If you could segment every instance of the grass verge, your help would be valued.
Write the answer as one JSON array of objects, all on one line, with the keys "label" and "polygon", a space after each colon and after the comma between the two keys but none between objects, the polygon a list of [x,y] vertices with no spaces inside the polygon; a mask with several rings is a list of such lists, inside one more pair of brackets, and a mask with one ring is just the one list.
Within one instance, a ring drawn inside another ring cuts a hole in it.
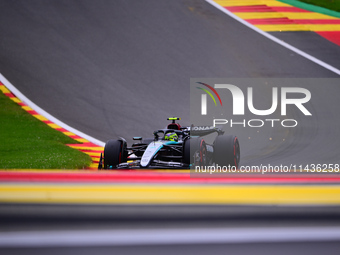
[{"label": "grass verge", "polygon": [[322,7],[339,12],[340,12],[340,0],[298,0],[305,3],[314,5]]},{"label": "grass verge", "polygon": [[81,152],[64,145],[78,143],[77,142],[60,132],[48,126],[44,123],[33,117],[14,102],[0,92],[0,169],[80,169],[89,166],[91,162],[91,158],[87,155]]}]

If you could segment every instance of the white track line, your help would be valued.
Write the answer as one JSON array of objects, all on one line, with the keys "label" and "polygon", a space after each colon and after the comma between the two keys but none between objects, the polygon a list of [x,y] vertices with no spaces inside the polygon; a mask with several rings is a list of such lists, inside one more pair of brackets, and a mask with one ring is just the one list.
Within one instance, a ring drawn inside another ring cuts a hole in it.
[{"label": "white track line", "polygon": [[5,86],[18,98],[28,106],[30,107],[38,113],[54,123],[67,130],[95,144],[104,147],[105,143],[94,138],[88,135],[83,133],[80,131],[76,129],[71,127],[58,119],[54,117],[42,109],[31,101],[24,95],[14,86],[0,73],[0,79]]},{"label": "white track line", "polygon": [[238,21],[253,30],[273,41],[290,50],[298,54],[327,69],[339,75],[340,75],[340,70],[316,58],[302,51],[283,41],[273,36],[268,33],[263,31],[256,27],[250,24],[244,20],[235,15],[234,14],[212,0],[206,0],[206,2],[207,2],[223,12],[232,18]]},{"label": "white track line", "polygon": [[0,247],[59,247],[82,246],[98,246],[105,245],[110,246],[133,245],[149,245],[184,244],[248,243],[288,242],[332,241],[340,241],[340,227],[270,227],[265,228],[215,228],[185,229],[155,229],[143,230],[139,229],[133,230],[100,230],[40,231],[14,232],[4,232],[0,234]]}]

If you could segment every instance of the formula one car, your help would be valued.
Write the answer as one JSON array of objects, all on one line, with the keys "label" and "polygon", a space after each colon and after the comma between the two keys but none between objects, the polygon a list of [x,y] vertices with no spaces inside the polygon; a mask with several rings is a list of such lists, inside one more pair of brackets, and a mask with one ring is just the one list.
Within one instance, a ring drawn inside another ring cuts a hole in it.
[{"label": "formula one car", "polygon": [[[133,140],[138,141],[130,147],[127,146],[127,141],[123,138],[113,140],[109,140],[105,145],[104,152],[100,157],[98,169],[146,168],[189,168],[209,166],[213,164],[218,164],[219,166],[234,167],[238,168],[240,160],[240,149],[239,142],[236,136],[232,135],[224,135],[224,131],[215,127],[194,126],[188,127],[181,127],[179,123],[175,122],[181,118],[173,117],[166,119],[173,121],[164,129],[160,129],[153,132],[154,138],[133,137]],[[207,144],[202,137],[217,132],[217,136],[212,144]]]}]

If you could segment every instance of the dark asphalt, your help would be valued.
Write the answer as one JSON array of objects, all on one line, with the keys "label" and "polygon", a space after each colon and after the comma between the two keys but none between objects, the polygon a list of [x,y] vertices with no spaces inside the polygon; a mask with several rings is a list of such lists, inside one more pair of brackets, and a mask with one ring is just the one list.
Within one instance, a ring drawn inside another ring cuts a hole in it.
[{"label": "dark asphalt", "polygon": [[329,64],[338,69],[340,69],[340,53],[339,46],[333,43],[314,32],[301,31],[299,32],[271,32],[270,34],[297,48],[312,56],[316,57],[316,58]]},{"label": "dark asphalt", "polygon": [[[175,116],[182,117],[181,125],[189,124],[189,78],[281,78],[338,78],[335,74],[267,39],[227,16],[204,1],[186,0],[169,1],[165,0],[114,0],[81,0],[76,1],[64,0],[0,0],[1,13],[0,18],[0,72],[15,86],[33,102],[63,122],[102,141],[118,136],[129,138],[133,136],[150,136],[153,130],[166,126],[166,117]],[[336,162],[340,153],[339,142],[338,96],[340,88],[335,85],[329,93],[317,88],[311,93],[320,96],[315,102],[318,106],[310,127],[287,135],[288,143],[275,142],[268,147],[267,133],[261,134],[255,142],[249,141],[248,134],[241,131],[239,135],[244,164],[283,161],[288,162],[303,159],[305,163],[312,158],[330,163]],[[327,248],[329,254],[338,252],[338,243],[297,243],[288,245],[276,244],[264,246],[260,244],[234,245],[194,246],[180,246],[181,250],[198,253],[229,251],[241,254],[268,249],[270,254],[281,252],[285,254],[292,251],[296,253],[319,254]],[[307,52],[338,68],[340,49],[317,37],[314,45],[315,34],[283,33],[277,36],[298,47],[307,47]],[[176,247],[138,247],[141,254],[167,250],[171,253],[179,253]],[[110,253],[115,252],[133,254],[133,249],[100,247],[92,252]],[[57,253],[91,252],[91,249],[71,250],[53,249]],[[28,252],[44,254],[52,250],[37,249]],[[7,253],[20,254],[26,250],[3,250]]]},{"label": "dark asphalt", "polygon": [[[120,1],[101,0],[97,1],[43,1],[39,0],[23,1],[12,1],[0,0],[0,8],[4,10],[0,18],[1,45],[0,56],[0,72],[23,93],[40,107],[67,124],[103,141],[119,135],[128,139],[134,136],[150,136],[153,130],[164,127],[168,116],[179,116],[183,118],[182,124],[189,124],[189,78],[197,78],[238,77],[242,78],[271,77],[338,77],[335,74],[307,60],[272,42],[222,13],[204,1],[185,0],[169,1],[164,0]],[[339,48],[334,48],[335,53],[339,54]]]}]

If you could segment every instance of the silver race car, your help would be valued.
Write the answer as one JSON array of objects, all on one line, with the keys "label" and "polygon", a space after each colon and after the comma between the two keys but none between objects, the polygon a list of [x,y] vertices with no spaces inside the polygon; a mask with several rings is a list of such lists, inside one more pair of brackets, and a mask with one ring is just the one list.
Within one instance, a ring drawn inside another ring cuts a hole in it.
[{"label": "silver race car", "polygon": [[[121,138],[107,141],[99,162],[98,169],[146,168],[193,168],[197,166],[203,167],[213,165],[234,167],[238,168],[240,160],[240,146],[237,137],[233,135],[224,135],[224,131],[218,128],[214,127],[199,126],[183,127],[176,121],[181,119],[176,117],[166,119],[172,121],[165,129],[161,129],[154,131],[152,138],[133,137],[134,143],[129,148],[125,139]],[[218,134],[212,144],[206,143],[202,137],[214,133]]]}]

